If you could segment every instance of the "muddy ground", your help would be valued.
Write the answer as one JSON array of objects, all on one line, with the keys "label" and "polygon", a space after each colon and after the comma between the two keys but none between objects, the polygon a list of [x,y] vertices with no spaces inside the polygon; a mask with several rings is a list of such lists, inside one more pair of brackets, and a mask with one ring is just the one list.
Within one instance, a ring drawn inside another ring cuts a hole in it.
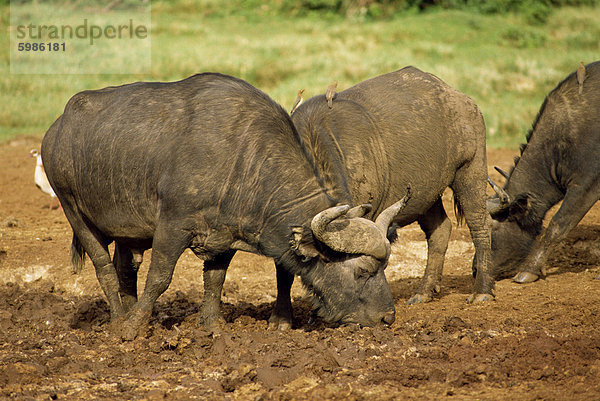
[{"label": "muddy ground", "polygon": [[[550,253],[548,278],[523,287],[506,280],[496,283],[496,301],[482,305],[468,305],[465,301],[472,287],[471,264],[473,249],[466,226],[454,227],[445,267],[442,294],[431,303],[409,307],[406,300],[415,292],[426,258],[425,238],[415,224],[401,229],[387,273],[396,300],[397,320],[390,328],[331,327],[310,323],[309,302],[298,282],[293,286],[295,329],[285,332],[267,331],[267,320],[276,295],[273,262],[267,258],[239,252],[234,259],[225,284],[223,300],[228,323],[212,334],[195,327],[195,320],[202,297],[202,263],[187,251],[180,259],[170,288],[158,300],[147,337],[123,343],[108,332],[108,310],[89,260],[80,276],[71,273],[69,250],[72,232],[61,210],[49,210],[50,199],[33,185],[34,160],[29,157],[29,149],[39,146],[40,138],[22,138],[0,145],[0,341],[0,399],[73,400],[77,399],[338,400],[507,400],[600,400],[600,281],[594,279],[600,271],[600,204],[591,210],[571,234]],[[491,166],[510,167],[515,150],[490,150],[488,154],[491,176],[500,179]],[[448,192],[444,197],[449,214],[452,209]]]}]

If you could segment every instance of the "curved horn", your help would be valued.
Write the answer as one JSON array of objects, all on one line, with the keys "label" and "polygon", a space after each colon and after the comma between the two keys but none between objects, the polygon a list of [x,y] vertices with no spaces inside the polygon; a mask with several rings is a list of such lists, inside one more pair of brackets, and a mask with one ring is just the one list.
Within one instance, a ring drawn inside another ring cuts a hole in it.
[{"label": "curved horn", "polygon": [[367,219],[359,217],[350,218],[342,216],[348,212],[349,206],[345,205],[330,208],[317,214],[313,219],[311,223],[311,228],[315,237],[334,251],[352,254],[362,254],[371,256],[381,260],[387,258],[389,250],[389,243],[384,233],[377,227],[375,223]]},{"label": "curved horn", "polygon": [[380,230],[386,235],[389,227],[389,226],[398,213],[405,207],[408,201],[411,197],[411,188],[412,187],[408,186],[406,195],[399,201],[395,203],[387,208],[376,218],[375,223]]},{"label": "curved horn", "polygon": [[314,234],[320,241],[325,242],[322,238],[326,232],[326,228],[329,223],[339,217],[347,213],[350,208],[349,205],[342,205],[329,208],[319,213],[312,219],[311,224],[311,228]]},{"label": "curved horn", "polygon": [[510,178],[510,174],[503,170],[499,167],[498,166],[494,166],[494,169],[499,173],[507,180]]},{"label": "curved horn", "polygon": [[372,210],[372,205],[370,204],[363,204],[352,208],[347,212],[346,217],[350,218],[363,217]]},{"label": "curved horn", "polygon": [[494,215],[503,209],[502,203],[501,203],[500,199],[493,197],[495,198],[487,199],[486,202],[486,207],[489,214],[493,216]]},{"label": "curved horn", "polygon": [[504,204],[505,203],[509,203],[510,201],[510,196],[501,188],[488,176],[488,182],[495,192],[496,192],[499,197],[500,201]]}]

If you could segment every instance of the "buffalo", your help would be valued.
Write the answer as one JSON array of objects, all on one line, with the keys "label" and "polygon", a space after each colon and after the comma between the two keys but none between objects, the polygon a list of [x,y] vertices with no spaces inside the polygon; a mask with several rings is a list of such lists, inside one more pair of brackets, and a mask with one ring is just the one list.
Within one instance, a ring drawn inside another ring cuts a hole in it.
[{"label": "buffalo", "polygon": [[292,115],[293,122],[312,155],[323,171],[329,172],[328,179],[339,182],[338,187],[347,187],[355,203],[369,203],[373,207],[367,216],[374,219],[403,194],[408,184],[412,188],[412,198],[407,207],[392,220],[399,228],[417,220],[427,237],[428,255],[425,274],[416,294],[408,300],[410,304],[430,301],[435,293],[440,291],[444,259],[452,227],[443,205],[441,195],[448,186],[453,189],[459,216],[465,216],[475,247],[474,263],[478,272],[469,302],[493,300],[493,280],[487,271],[490,248],[490,241],[485,191],[487,186],[486,145],[486,129],[480,110],[470,98],[452,88],[435,76],[413,67],[406,68],[369,79],[336,94],[330,108],[324,95],[318,95],[306,101]]},{"label": "buffalo", "polygon": [[[497,279],[514,275],[513,280],[519,283],[530,283],[546,275],[546,255],[551,246],[565,237],[579,222],[600,197],[600,61],[586,66],[581,89],[575,72],[571,73],[552,90],[544,101],[527,137],[527,143],[521,146],[521,155],[515,159],[515,164],[508,173],[498,168],[507,180],[503,188],[489,180],[497,194],[488,201],[488,209],[493,219],[492,228],[492,255],[490,272]],[[549,209],[562,200],[562,204],[543,231],[543,220]]]},{"label": "buffalo", "polygon": [[[107,299],[114,328],[125,339],[134,338],[147,327],[155,301],[168,288],[178,257],[188,248],[204,261],[204,294],[199,321],[209,327],[222,318],[220,307],[221,292],[228,265],[237,250],[256,252],[273,258],[277,265],[277,276],[299,275],[307,288],[314,296],[316,310],[326,321],[367,325],[390,324],[394,321],[394,301],[383,271],[391,250],[386,234],[393,217],[406,205],[408,194],[382,212],[374,222],[363,217],[369,206],[351,207],[353,200],[346,186],[340,186],[338,176],[334,181],[314,158],[295,129],[288,114],[268,96],[243,80],[221,74],[204,73],[176,82],[142,82],[78,93],[69,100],[63,113],[48,130],[42,142],[42,157],[48,178],[58,197],[73,231],[72,251],[74,267],[79,270],[87,253],[95,268],[97,277]],[[152,256],[144,289],[138,300],[137,272],[145,250],[151,248]],[[271,319],[271,327],[286,328],[290,326],[279,319],[279,301]],[[115,245],[112,259],[108,247],[113,241]]]}]

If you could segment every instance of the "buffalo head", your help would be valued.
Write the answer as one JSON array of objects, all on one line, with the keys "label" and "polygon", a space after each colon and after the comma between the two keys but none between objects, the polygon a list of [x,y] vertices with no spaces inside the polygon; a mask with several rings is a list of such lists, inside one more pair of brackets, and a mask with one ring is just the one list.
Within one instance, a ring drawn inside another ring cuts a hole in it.
[{"label": "buffalo head", "polygon": [[530,193],[520,193],[515,196],[511,196],[502,188],[488,178],[490,184],[497,194],[487,200],[487,208],[493,220],[491,227],[491,258],[490,273],[497,279],[506,278],[513,275],[519,271],[521,266],[529,254],[535,240],[541,230],[541,217],[537,215],[535,206],[536,198]]},{"label": "buffalo head", "polygon": [[370,209],[370,205],[362,205],[351,209],[348,205],[332,207],[314,216],[309,227],[294,227],[291,242],[291,247],[295,254],[301,256],[304,262],[312,266],[301,275],[304,283],[312,293],[317,314],[328,322],[347,323],[356,323],[367,326],[382,324],[392,324],[395,319],[394,299],[384,273],[390,253],[390,244],[386,236],[391,221],[407,203],[410,192],[403,199],[383,211],[374,222],[363,217]]}]

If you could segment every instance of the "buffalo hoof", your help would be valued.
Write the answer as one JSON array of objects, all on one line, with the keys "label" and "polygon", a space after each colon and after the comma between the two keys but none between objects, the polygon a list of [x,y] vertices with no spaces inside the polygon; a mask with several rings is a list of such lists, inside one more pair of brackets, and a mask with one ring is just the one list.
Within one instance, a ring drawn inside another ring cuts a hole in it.
[{"label": "buffalo hoof", "polygon": [[197,328],[201,328],[210,333],[214,332],[227,323],[223,315],[219,313],[218,315],[214,316],[206,316],[200,315],[196,322]]},{"label": "buffalo hoof", "polygon": [[138,337],[142,337],[145,336],[147,328],[142,329],[129,324],[125,324],[121,329],[121,337],[123,341],[131,341]]},{"label": "buffalo hoof", "polygon": [[530,283],[537,281],[539,279],[539,275],[529,272],[521,272],[514,276],[512,280],[517,283],[523,284]]},{"label": "buffalo hoof", "polygon": [[268,330],[278,330],[282,331],[289,330],[292,328],[292,324],[291,320],[281,317],[273,315],[269,318],[268,326]]},{"label": "buffalo hoof", "polygon": [[467,300],[467,303],[471,304],[472,303],[482,303],[492,301],[496,298],[491,294],[471,294]]},{"label": "buffalo hoof", "polygon": [[432,296],[423,294],[416,294],[410,298],[407,302],[410,305],[425,303],[432,301]]},{"label": "buffalo hoof", "polygon": [[145,337],[148,331],[148,327],[147,324],[137,325],[130,321],[125,319],[120,319],[112,323],[111,324],[111,331],[113,332],[124,341],[132,341],[139,337]]},{"label": "buffalo hoof", "polygon": [[111,322],[112,331],[119,335],[123,341],[131,341],[138,337],[145,337],[148,332],[151,310],[146,310],[139,308],[135,308],[129,313]]}]

